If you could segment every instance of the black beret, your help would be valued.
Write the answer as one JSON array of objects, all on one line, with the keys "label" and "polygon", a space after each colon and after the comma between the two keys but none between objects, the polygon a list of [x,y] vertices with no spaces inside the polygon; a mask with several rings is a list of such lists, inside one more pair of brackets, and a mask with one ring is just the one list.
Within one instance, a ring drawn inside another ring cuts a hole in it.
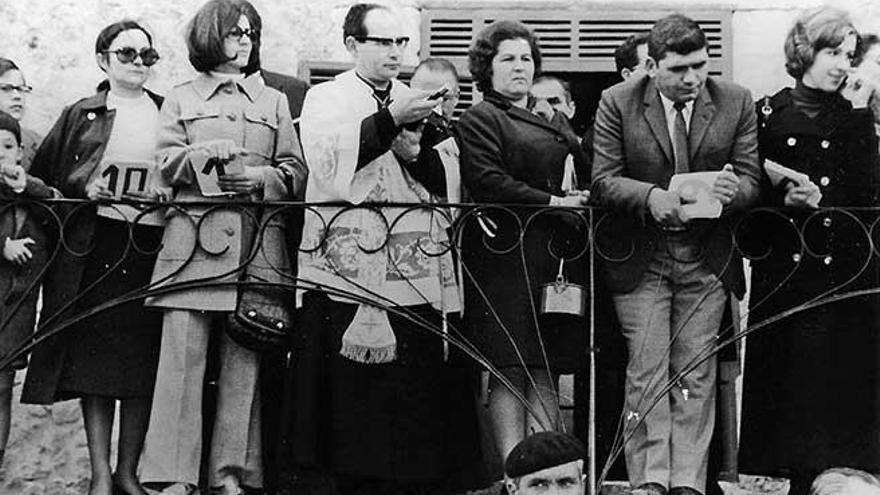
[{"label": "black beret", "polygon": [[12,133],[15,137],[19,145],[21,144],[21,133],[20,126],[17,120],[13,117],[5,112],[0,111],[0,130],[6,130]]},{"label": "black beret", "polygon": [[510,478],[518,478],[541,470],[584,459],[585,455],[585,450],[581,441],[570,434],[553,431],[534,433],[520,442],[512,449],[505,462],[505,474]]}]

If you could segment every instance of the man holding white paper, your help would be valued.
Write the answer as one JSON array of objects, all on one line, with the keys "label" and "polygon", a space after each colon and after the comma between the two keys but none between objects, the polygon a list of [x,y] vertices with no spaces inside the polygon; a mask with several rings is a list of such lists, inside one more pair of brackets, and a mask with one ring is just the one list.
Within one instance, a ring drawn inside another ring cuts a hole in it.
[{"label": "man holding white paper", "polygon": [[[729,292],[741,298],[745,290],[740,258],[733,252],[729,216],[750,206],[758,195],[759,177],[756,118],[748,90],[710,77],[707,37],[694,21],[678,14],[657,21],[649,35],[649,73],[604,91],[597,113],[594,142],[593,195],[618,218],[605,223],[614,233],[601,228],[597,235],[604,252],[613,256],[615,242],[622,255],[613,261],[601,261],[629,350],[625,395],[626,463],[633,488],[650,495],[705,493],[708,448],[714,424],[716,363],[714,356],[698,363],[699,354],[714,344]],[[721,203],[718,220],[691,219],[688,203]]]}]

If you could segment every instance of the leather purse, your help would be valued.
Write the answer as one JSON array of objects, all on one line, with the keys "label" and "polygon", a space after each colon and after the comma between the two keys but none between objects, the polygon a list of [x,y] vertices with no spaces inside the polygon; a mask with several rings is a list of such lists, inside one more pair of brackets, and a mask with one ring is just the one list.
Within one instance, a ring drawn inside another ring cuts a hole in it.
[{"label": "leather purse", "polygon": [[[240,279],[236,309],[229,317],[226,330],[231,339],[243,347],[259,352],[284,352],[290,347],[291,336],[295,326],[294,319],[295,293],[293,287],[285,287],[273,284],[292,283],[284,274],[291,274],[290,261],[285,240],[284,224],[274,216],[262,231],[261,242],[256,244],[257,253],[244,269]],[[257,232],[248,232],[246,226],[242,235],[251,234],[246,239],[255,240]],[[250,248],[244,252],[251,252]]]}]

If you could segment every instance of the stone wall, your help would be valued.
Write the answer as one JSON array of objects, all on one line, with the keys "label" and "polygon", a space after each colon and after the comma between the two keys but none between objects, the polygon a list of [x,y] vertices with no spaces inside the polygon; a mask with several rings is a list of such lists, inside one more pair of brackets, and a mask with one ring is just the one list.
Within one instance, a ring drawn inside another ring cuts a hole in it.
[{"label": "stone wall", "polygon": [[[194,75],[187,62],[182,33],[186,22],[201,4],[201,0],[0,0],[0,24],[3,28],[0,55],[16,60],[35,89],[24,124],[44,134],[64,106],[90,93],[102,77],[92,53],[95,36],[104,25],[126,17],[141,21],[152,31],[163,60],[155,67],[150,87],[161,93]],[[82,494],[87,486],[88,464],[78,405],[72,401],[51,407],[14,406],[13,429],[5,464],[0,474],[0,494]],[[262,56],[266,68],[293,74],[303,60],[349,60],[341,43],[341,21],[350,2],[338,0],[252,0],[264,18],[264,34]],[[733,7],[734,79],[761,96],[791,82],[783,71],[782,40],[797,9],[820,4],[821,0],[701,0],[681,0],[670,5],[724,5]],[[534,5],[557,9],[619,7],[624,5],[639,8],[635,0],[611,0],[590,2],[564,1],[487,0],[501,7]],[[873,0],[836,0],[833,4],[854,11],[861,28],[880,31],[880,3]],[[407,64],[417,61],[419,1],[415,0],[385,1],[402,8],[415,41],[405,55]],[[456,6],[464,3],[455,0],[430,0],[431,5]]]}]

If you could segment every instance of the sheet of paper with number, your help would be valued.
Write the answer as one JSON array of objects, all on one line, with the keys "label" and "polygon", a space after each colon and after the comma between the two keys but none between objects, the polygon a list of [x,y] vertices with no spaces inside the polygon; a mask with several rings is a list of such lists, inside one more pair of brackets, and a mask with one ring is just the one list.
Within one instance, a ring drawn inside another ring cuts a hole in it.
[{"label": "sheet of paper with number", "polygon": [[[102,162],[99,177],[106,182],[108,188],[115,199],[120,199],[126,193],[144,193],[149,191],[153,184],[155,167],[155,162],[136,161],[106,160]],[[164,225],[164,212],[157,210],[137,218],[141,211],[129,205],[118,204],[113,206],[99,206],[97,214],[104,217],[131,222],[137,219],[138,224],[158,226]]]},{"label": "sheet of paper with number", "polygon": [[218,178],[223,175],[243,173],[244,166],[239,156],[225,162],[215,159],[211,159],[207,153],[201,150],[197,150],[190,153],[190,161],[200,189],[203,196],[209,197],[226,195],[229,194],[221,190],[218,184]]},{"label": "sheet of paper with number", "polygon": [[722,211],[722,204],[712,193],[713,184],[721,172],[714,171],[710,172],[696,172],[673,175],[668,190],[678,192],[682,199],[682,209],[689,218],[719,218]]},{"label": "sheet of paper with number", "polygon": [[446,181],[447,198],[449,203],[459,203],[461,200],[461,182],[459,164],[459,149],[454,138],[450,137],[435,145],[434,148],[439,155],[444,168]]}]

